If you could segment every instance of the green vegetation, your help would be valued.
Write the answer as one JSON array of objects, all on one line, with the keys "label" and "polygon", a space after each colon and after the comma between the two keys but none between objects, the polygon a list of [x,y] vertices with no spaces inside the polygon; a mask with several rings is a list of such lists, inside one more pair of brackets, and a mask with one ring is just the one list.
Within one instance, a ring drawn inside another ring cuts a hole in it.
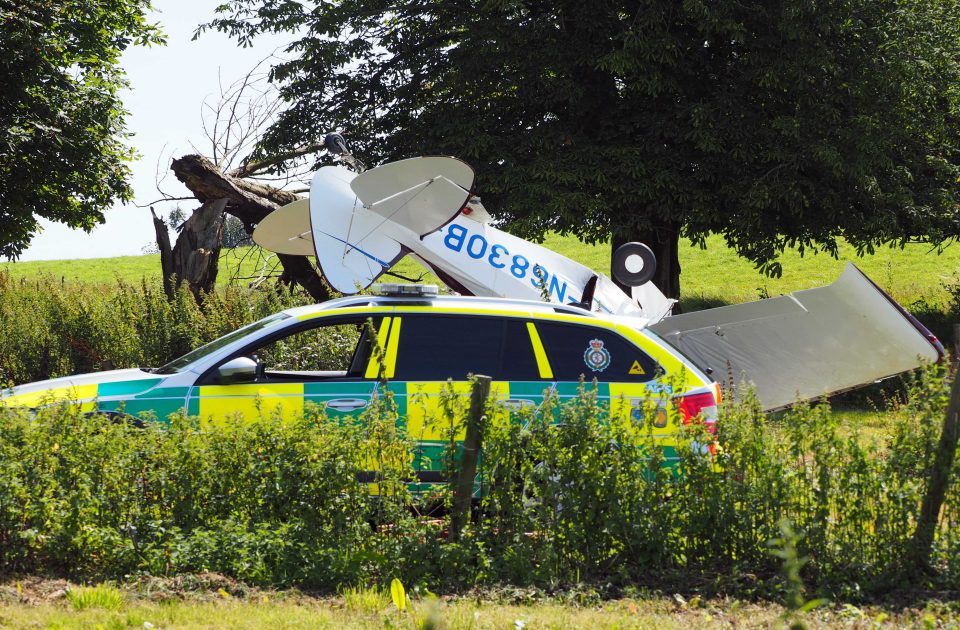
[{"label": "green vegetation", "polygon": [[81,586],[69,589],[66,593],[67,600],[74,609],[78,611],[89,609],[102,609],[112,611],[120,610],[124,603],[124,594],[113,586],[103,584],[91,587]]},{"label": "green vegetation", "polygon": [[[67,407],[45,408],[31,418],[12,410],[0,413],[0,548],[5,570],[15,575],[45,574],[83,581],[215,572],[254,585],[340,591],[354,609],[376,608],[383,600],[357,587],[387,587],[397,576],[411,587],[446,593],[493,587],[548,588],[578,584],[611,596],[630,588],[776,598],[785,593],[853,602],[912,585],[952,590],[960,586],[960,530],[945,526],[937,532],[930,573],[916,583],[902,573],[949,390],[942,368],[922,371],[883,440],[864,440],[823,406],[791,410],[772,426],[750,401],[724,407],[719,437],[720,456],[715,461],[681,445],[679,469],[662,469],[663,448],[633,422],[613,422],[588,385],[577,400],[536,416],[511,416],[488,409],[481,475],[485,489],[475,519],[456,542],[446,536],[451,516],[434,508],[450,505],[449,490],[441,489],[427,497],[410,495],[411,442],[388,397],[371,406],[358,422],[343,424],[312,408],[303,420],[232,421],[214,427],[180,415],[143,429],[87,416]],[[793,568],[784,574],[769,542],[783,537],[784,518],[793,524],[788,549]],[[462,423],[464,401],[451,394],[437,423]],[[357,477],[373,460],[379,473],[376,499]],[[960,507],[960,492],[948,493],[943,523],[953,522]],[[679,443],[707,439],[699,425],[684,428]]]},{"label": "green vegetation", "polygon": [[248,293],[232,286],[208,296],[200,307],[185,288],[168,302],[159,281],[130,284],[119,281],[107,289],[91,290],[89,285],[60,283],[47,276],[28,282],[15,280],[0,272],[0,379],[21,383],[77,373],[142,366],[158,366],[247,323],[303,302],[304,298],[293,296],[287,292],[268,289]]},{"label": "green vegetation", "polygon": [[[159,253],[138,256],[21,262],[0,262],[0,269],[8,272],[11,278],[18,280],[37,280],[45,277],[66,284],[82,284],[88,286],[114,285],[119,281],[130,283],[139,283],[143,280],[160,283],[161,271]],[[252,279],[258,277],[266,261],[266,272],[272,271],[277,262],[275,255],[268,261],[269,252],[264,253],[258,248],[241,247],[222,251],[219,267],[218,283],[223,286],[231,283],[244,284],[234,277]]]},{"label": "green vegetation", "polygon": [[[599,601],[593,593],[575,593],[564,596],[545,596],[543,592],[520,590],[484,593],[473,596],[428,602],[415,598],[413,604],[424,611],[415,618],[397,611],[380,589],[361,589],[369,601],[384,600],[384,606],[359,609],[350,605],[350,598],[316,598],[294,593],[231,588],[228,580],[218,580],[229,588],[199,592],[163,588],[173,582],[157,580],[130,586],[126,603],[117,611],[98,609],[75,611],[49,596],[63,587],[55,582],[26,585],[17,594],[17,584],[0,584],[0,624],[16,628],[41,627],[67,630],[84,628],[131,629],[155,628],[191,630],[225,627],[241,629],[277,628],[281,629],[350,628],[365,629],[439,627],[455,630],[574,628],[686,629],[691,628],[774,628],[782,618],[782,608],[776,604],[723,598],[717,599],[649,594]],[[921,607],[846,606],[825,607],[804,615],[803,619],[814,627],[948,627],[960,621],[954,605],[932,601]],[[420,619],[437,625],[415,625]]]},{"label": "green vegetation", "polygon": [[[578,602],[558,598],[545,598],[541,592],[515,592],[517,602],[495,596],[448,599],[432,603],[422,618],[441,625],[419,626],[408,616],[400,613],[388,602],[383,608],[358,610],[341,598],[314,598],[301,595],[259,591],[244,597],[201,593],[171,593],[168,598],[157,600],[157,592],[141,594],[116,611],[96,610],[74,611],[60,603],[39,597],[26,603],[0,596],[0,624],[13,628],[60,628],[64,630],[87,628],[159,628],[187,630],[212,628],[281,628],[289,630],[323,628],[352,628],[365,629],[437,627],[474,630],[516,628],[658,628],[684,630],[691,627],[706,628],[767,628],[776,626],[784,611],[776,604],[724,599],[709,599],[660,596],[632,597],[599,602],[592,596]],[[848,606],[816,611],[804,617],[814,626],[847,626],[859,624],[865,627],[947,626],[958,621],[958,613],[948,605],[933,602],[925,607],[901,609],[872,606]],[[14,585],[2,585],[3,594],[14,592]]]},{"label": "green vegetation", "polygon": [[150,0],[19,0],[0,2],[0,100],[0,256],[17,257],[39,229],[38,216],[87,230],[104,221],[102,213],[116,202],[132,200],[128,163],[137,154],[129,145],[121,96],[127,83],[119,58],[129,46],[163,43],[158,27],[145,21],[151,7]]}]

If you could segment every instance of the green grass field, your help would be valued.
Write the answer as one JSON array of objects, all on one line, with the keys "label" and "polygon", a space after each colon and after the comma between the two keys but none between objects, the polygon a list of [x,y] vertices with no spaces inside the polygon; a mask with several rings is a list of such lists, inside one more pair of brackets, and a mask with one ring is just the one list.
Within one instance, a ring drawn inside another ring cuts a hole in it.
[{"label": "green grass field", "polygon": [[[506,603],[481,596],[414,600],[406,612],[397,611],[386,593],[369,590],[353,590],[340,597],[320,598],[305,596],[295,592],[251,592],[238,597],[222,589],[184,593],[168,593],[110,589],[120,600],[91,597],[80,599],[74,595],[87,589],[75,586],[65,592],[63,584],[39,583],[43,590],[18,591],[15,584],[0,585],[0,628],[155,628],[159,629],[260,628],[294,629],[333,628],[421,628],[533,630],[547,628],[635,628],[642,629],[729,628],[767,628],[788,626],[783,608],[779,604],[728,599],[706,600],[665,595],[598,601],[540,600],[526,604]],[[960,619],[955,607],[933,601],[921,607],[894,608],[829,605],[800,616],[809,627],[954,627]]]},{"label": "green grass field", "polygon": [[[874,254],[860,258],[851,246],[842,245],[839,260],[822,253],[801,256],[795,251],[788,251],[782,256],[783,277],[769,278],[758,273],[750,262],[740,258],[717,235],[707,240],[707,248],[702,250],[685,242],[681,244],[681,288],[685,305],[694,306],[752,301],[763,295],[774,296],[830,283],[840,274],[847,261],[852,261],[893,297],[908,306],[921,298],[932,304],[943,304],[950,296],[946,287],[960,280],[960,247],[950,247],[940,254],[925,244],[911,244],[903,249],[883,247]],[[158,254],[113,258],[0,263],[0,269],[8,271],[13,278],[29,278],[44,274],[66,282],[109,284],[120,278],[130,283],[145,279],[160,280],[160,266]],[[276,268],[277,258],[257,248],[240,248],[222,253],[218,282],[248,283]],[[547,236],[544,245],[601,272],[609,274],[609,245],[588,245],[571,236],[554,235]],[[416,277],[425,272],[420,266],[408,259],[401,262],[394,271],[409,277]],[[437,281],[429,274],[423,281]]]}]

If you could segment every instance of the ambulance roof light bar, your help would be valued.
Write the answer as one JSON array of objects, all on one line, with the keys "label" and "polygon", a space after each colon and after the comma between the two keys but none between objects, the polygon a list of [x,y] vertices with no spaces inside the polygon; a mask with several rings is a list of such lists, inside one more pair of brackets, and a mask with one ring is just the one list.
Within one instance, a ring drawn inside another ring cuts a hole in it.
[{"label": "ambulance roof light bar", "polygon": [[372,291],[375,295],[394,297],[438,297],[438,285],[426,284],[381,283],[372,286]]}]

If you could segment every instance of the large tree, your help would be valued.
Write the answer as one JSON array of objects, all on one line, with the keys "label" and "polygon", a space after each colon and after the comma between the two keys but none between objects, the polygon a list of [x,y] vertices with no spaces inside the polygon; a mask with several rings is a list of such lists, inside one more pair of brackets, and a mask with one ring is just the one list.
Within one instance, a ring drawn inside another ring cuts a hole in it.
[{"label": "large tree", "polygon": [[132,150],[125,143],[124,111],[118,91],[126,85],[118,57],[128,46],[162,42],[158,28],[145,20],[150,0],[0,0],[0,197],[0,255],[15,259],[38,231],[38,216],[88,230],[103,220],[103,211],[117,201],[129,200],[133,193],[127,181]]},{"label": "large tree", "polygon": [[588,240],[641,240],[653,246],[660,262],[656,283],[670,295],[679,296],[678,242],[681,234],[699,242],[715,231],[767,273],[779,274],[778,253],[789,245],[835,251],[839,236],[868,251],[879,243],[921,239],[938,242],[960,233],[957,209],[960,168],[960,8],[955,0],[743,0],[736,2],[644,0],[348,0],[309,2],[286,0],[229,0],[211,26],[247,42],[266,30],[291,32],[290,59],[273,67],[273,76],[289,106],[260,144],[263,155],[287,151],[332,130],[344,130],[368,164],[429,152],[457,155],[478,167],[478,190],[487,206],[515,232],[535,237],[549,230],[575,233]]}]

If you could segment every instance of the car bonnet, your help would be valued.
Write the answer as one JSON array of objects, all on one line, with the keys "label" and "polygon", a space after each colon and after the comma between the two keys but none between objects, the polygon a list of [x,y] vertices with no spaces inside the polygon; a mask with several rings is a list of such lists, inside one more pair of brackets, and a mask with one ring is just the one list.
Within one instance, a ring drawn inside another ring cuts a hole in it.
[{"label": "car bonnet", "polygon": [[3,390],[0,394],[0,404],[6,406],[31,407],[65,401],[81,402],[107,396],[132,395],[144,392],[154,387],[165,379],[136,368],[101,372],[76,375],[30,383]]}]

